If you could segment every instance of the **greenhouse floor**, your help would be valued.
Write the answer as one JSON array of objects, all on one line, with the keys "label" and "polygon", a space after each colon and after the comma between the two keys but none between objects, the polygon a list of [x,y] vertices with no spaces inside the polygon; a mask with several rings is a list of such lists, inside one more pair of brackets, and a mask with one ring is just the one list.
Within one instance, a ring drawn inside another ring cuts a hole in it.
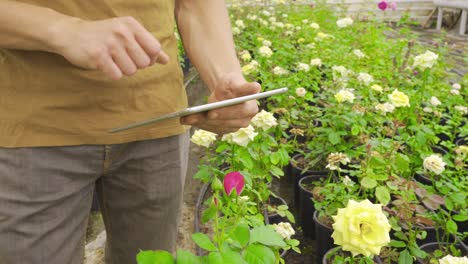
[{"label": "greenhouse floor", "polygon": [[[184,200],[181,217],[181,222],[179,227],[177,247],[185,249],[195,252],[195,246],[191,239],[191,234],[195,231],[193,226],[195,207],[201,186],[201,183],[193,179],[192,176],[197,170],[197,165],[202,152],[197,146],[192,145],[191,148],[189,169],[186,181],[184,196]],[[450,48],[448,58],[450,66],[447,70],[457,75],[462,77],[468,74],[468,37],[450,33],[448,33],[445,41],[449,43]],[[301,246],[303,253],[301,256],[291,251],[286,257],[286,263],[290,264],[301,263],[311,263],[314,255],[313,245],[313,241],[303,238],[299,229],[297,236],[302,245],[311,245],[304,248]],[[93,242],[103,230],[102,218],[99,212],[94,212],[90,214],[87,236],[87,243]],[[198,105],[206,94],[206,90],[201,80],[196,78],[188,87],[187,90],[189,97],[190,105]],[[418,37],[418,41],[428,45],[436,45],[441,42],[438,32],[432,29],[426,30],[415,28],[414,32]],[[104,263],[103,256],[102,241],[97,243],[99,245],[91,250],[87,250],[85,264],[99,264]],[[272,186],[291,204],[291,186],[285,186],[282,182],[278,182]],[[196,74],[193,69],[186,77],[186,80]],[[398,36],[393,35],[389,35],[390,38],[398,38]],[[291,211],[295,213],[295,208],[291,206]]]}]

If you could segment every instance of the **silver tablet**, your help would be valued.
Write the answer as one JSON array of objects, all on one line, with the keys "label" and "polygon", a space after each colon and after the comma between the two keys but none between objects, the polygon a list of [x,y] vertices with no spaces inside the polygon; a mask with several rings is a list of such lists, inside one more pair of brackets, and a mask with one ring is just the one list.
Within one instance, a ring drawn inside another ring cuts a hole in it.
[{"label": "silver tablet", "polygon": [[202,105],[187,108],[177,112],[167,114],[154,118],[134,123],[123,127],[115,128],[109,131],[109,133],[114,133],[151,124],[161,121],[174,118],[181,117],[193,114],[207,111],[215,109],[233,105],[242,103],[246,101],[259,99],[287,92],[289,88],[280,88],[273,90],[269,91],[235,98]]}]

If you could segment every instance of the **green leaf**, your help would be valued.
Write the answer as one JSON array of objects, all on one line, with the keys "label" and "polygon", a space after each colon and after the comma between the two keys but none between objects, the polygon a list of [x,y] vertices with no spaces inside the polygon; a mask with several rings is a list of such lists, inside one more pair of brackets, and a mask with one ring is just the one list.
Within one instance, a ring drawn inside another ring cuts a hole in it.
[{"label": "green leaf", "polygon": [[251,244],[257,242],[269,246],[286,247],[287,245],[283,240],[283,238],[274,230],[272,226],[259,226],[261,227],[256,227],[250,231],[250,242]]},{"label": "green leaf", "polygon": [[335,132],[332,132],[328,134],[328,138],[329,142],[333,145],[337,145],[339,142],[340,144],[341,138],[339,134]]},{"label": "green leaf", "polygon": [[393,240],[392,239],[389,245],[392,247],[401,248],[405,248],[407,246],[405,242],[401,241]]},{"label": "green leaf", "polygon": [[170,253],[166,251],[140,251],[137,256],[136,258],[138,264],[175,264],[173,256]]},{"label": "green leaf", "polygon": [[401,172],[405,172],[409,170],[409,164],[410,160],[409,160],[408,156],[400,153],[397,153],[395,161],[396,166],[398,171]]},{"label": "green leaf", "polygon": [[457,224],[451,219],[446,222],[446,228],[448,232],[452,234],[456,234],[456,233],[458,229],[458,228]]},{"label": "green leaf", "polygon": [[198,172],[192,177],[195,179],[197,179],[201,181],[206,183],[207,181],[208,183],[211,178],[211,175],[208,168],[207,167],[203,167],[198,170]]},{"label": "green leaf", "polygon": [[454,215],[453,214],[452,219],[458,222],[462,222],[468,220],[468,215],[462,215],[458,214],[460,215]]},{"label": "green leaf", "polygon": [[269,155],[271,163],[275,165],[276,165],[280,162],[281,156],[280,156],[281,154],[277,152],[272,153],[270,156]]},{"label": "green leaf", "polygon": [[206,223],[210,220],[213,219],[217,212],[217,208],[213,206],[208,207],[203,213],[202,218],[202,223]]},{"label": "green leaf", "polygon": [[245,247],[248,243],[250,239],[250,231],[248,225],[244,224],[240,224],[242,225],[238,225],[234,231],[233,230],[232,238],[236,241],[242,246],[240,247]]},{"label": "green leaf", "polygon": [[400,254],[398,261],[398,264],[412,264],[413,262],[412,256],[410,254],[408,250],[403,250]]},{"label": "green leaf", "polygon": [[365,178],[362,178],[361,182],[361,186],[365,188],[371,189],[376,187],[377,185],[377,181],[373,179],[368,177],[363,177]]},{"label": "green leaf", "polygon": [[360,127],[357,125],[353,125],[351,129],[351,134],[355,136],[359,134],[360,130]]},{"label": "green leaf", "polygon": [[179,249],[177,251],[177,256],[176,263],[179,264],[201,264],[201,262],[200,258],[194,255],[190,252],[185,250]]},{"label": "green leaf", "polygon": [[212,243],[210,239],[206,234],[202,233],[195,233],[191,235],[193,240],[200,248],[210,251],[214,251],[218,250],[216,246]]},{"label": "green leaf", "polygon": [[210,252],[208,255],[207,260],[207,264],[223,264],[223,260],[222,256],[220,252]]},{"label": "green leaf", "polygon": [[244,253],[244,259],[247,263],[252,264],[274,264],[276,259],[275,256],[274,252],[269,248],[263,245],[255,244],[250,244],[246,249]]},{"label": "green leaf", "polygon": [[384,186],[378,186],[376,189],[375,194],[379,202],[383,204],[383,205],[387,205],[390,201],[390,193],[388,189]]},{"label": "green leaf", "polygon": [[422,259],[426,257],[427,253],[419,248],[419,247],[414,245],[410,245],[409,248],[412,256],[414,256]]},{"label": "green leaf", "polygon": [[232,250],[227,250],[220,253],[223,261],[223,264],[247,264],[242,257],[239,252],[231,251]]},{"label": "green leaf", "polygon": [[284,175],[284,171],[281,169],[275,166],[272,166],[270,169],[271,174],[273,174],[275,176],[279,177]]},{"label": "green leaf", "polygon": [[242,155],[238,156],[238,157],[242,164],[248,169],[252,169],[254,165],[254,163],[248,151],[247,151],[239,153]]}]

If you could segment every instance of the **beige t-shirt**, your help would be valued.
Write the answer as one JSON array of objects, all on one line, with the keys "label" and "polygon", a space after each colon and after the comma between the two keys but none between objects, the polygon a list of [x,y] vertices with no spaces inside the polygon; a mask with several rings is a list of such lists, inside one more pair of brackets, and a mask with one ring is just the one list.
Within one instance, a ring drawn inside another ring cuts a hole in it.
[{"label": "beige t-shirt", "polygon": [[84,19],[94,20],[124,16],[133,16],[161,42],[162,48],[170,57],[170,62],[166,65],[158,64],[138,72],[133,76],[123,78],[117,81],[110,80],[99,71],[86,70],[74,66],[61,56],[45,52],[0,49],[0,147],[56,146],[90,144],[110,144],[164,137],[183,133],[186,129],[175,119],[148,126],[109,135],[108,130],[117,127],[181,109],[187,106],[186,94],[183,85],[183,76],[177,58],[177,43],[174,33],[175,24],[174,11],[174,0],[68,0],[64,1],[52,0],[20,0],[23,2],[48,7],[62,13]]}]

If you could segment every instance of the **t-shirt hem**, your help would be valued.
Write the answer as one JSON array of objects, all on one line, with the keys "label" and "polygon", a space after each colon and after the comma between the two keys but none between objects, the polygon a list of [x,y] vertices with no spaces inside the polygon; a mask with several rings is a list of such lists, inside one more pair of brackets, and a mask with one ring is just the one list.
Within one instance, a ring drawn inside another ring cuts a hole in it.
[{"label": "t-shirt hem", "polygon": [[131,142],[162,138],[182,134],[186,132],[189,128],[189,126],[176,126],[178,127],[162,128],[157,128],[135,132],[128,132],[96,134],[76,135],[64,135],[42,134],[31,135],[26,138],[19,140],[13,136],[0,136],[0,147],[7,148],[34,147],[74,146],[79,145],[104,145],[121,144]]}]

